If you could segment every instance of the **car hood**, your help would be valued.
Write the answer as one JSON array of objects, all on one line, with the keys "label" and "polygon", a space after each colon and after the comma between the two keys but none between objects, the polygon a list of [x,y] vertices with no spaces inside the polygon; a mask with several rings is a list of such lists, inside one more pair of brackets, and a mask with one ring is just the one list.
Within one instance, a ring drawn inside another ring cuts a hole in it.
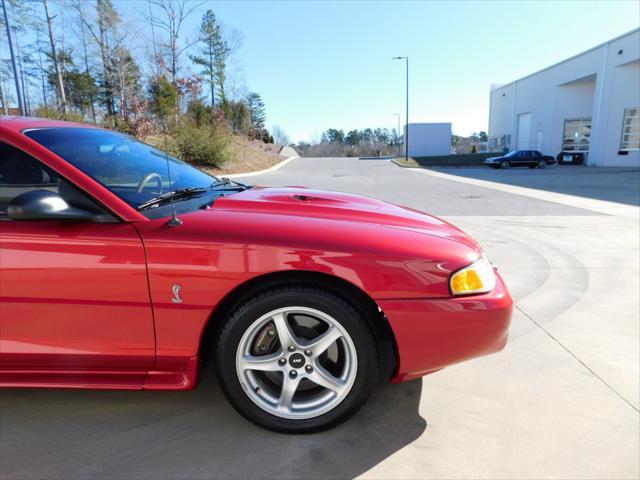
[{"label": "car hood", "polygon": [[214,204],[214,209],[231,210],[235,211],[321,219],[338,221],[366,223],[372,225],[404,229],[435,236],[448,238],[478,250],[479,246],[473,239],[456,227],[434,216],[409,208],[359,195],[310,189],[301,187],[268,188],[262,187],[255,187],[244,191],[219,198]]}]

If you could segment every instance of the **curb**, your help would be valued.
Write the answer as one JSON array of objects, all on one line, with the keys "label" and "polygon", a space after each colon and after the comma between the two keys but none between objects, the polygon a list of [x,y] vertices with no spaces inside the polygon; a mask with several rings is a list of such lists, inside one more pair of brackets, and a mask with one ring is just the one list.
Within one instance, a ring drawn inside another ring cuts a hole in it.
[{"label": "curb", "polygon": [[234,174],[224,175],[224,177],[231,178],[238,178],[256,175],[259,175],[275,171],[281,168],[292,161],[301,157],[297,156],[292,156],[267,169],[262,170],[253,172],[239,173]]},{"label": "curb", "polygon": [[419,169],[426,168],[418,165],[404,165],[400,163],[399,162],[399,161],[395,159],[395,157],[390,159],[390,162],[393,163],[402,168],[410,169],[421,168]]}]

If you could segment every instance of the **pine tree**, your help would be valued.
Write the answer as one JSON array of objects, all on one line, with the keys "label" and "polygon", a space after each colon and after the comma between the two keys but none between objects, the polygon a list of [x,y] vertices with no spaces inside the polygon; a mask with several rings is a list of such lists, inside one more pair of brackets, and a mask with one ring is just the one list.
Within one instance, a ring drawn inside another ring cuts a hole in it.
[{"label": "pine tree", "polygon": [[259,94],[254,92],[250,92],[246,98],[246,102],[250,112],[250,116],[251,126],[253,130],[260,131],[264,129],[266,119],[265,108],[264,102]]},{"label": "pine tree", "polygon": [[194,63],[203,67],[202,74],[207,80],[210,87],[211,103],[212,109],[215,105],[216,69],[216,47],[222,40],[220,27],[212,10],[207,10],[203,16],[200,28],[199,42],[202,44],[201,55],[191,55],[190,58]]}]

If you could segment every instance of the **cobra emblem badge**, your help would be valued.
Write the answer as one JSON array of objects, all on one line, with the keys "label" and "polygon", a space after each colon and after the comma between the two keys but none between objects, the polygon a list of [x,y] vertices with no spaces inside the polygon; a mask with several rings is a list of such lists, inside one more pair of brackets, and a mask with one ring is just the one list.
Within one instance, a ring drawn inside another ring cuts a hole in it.
[{"label": "cobra emblem badge", "polygon": [[180,295],[180,292],[182,288],[180,285],[176,284],[175,283],[172,287],[173,296],[172,301],[172,302],[178,304],[183,302],[183,301]]}]

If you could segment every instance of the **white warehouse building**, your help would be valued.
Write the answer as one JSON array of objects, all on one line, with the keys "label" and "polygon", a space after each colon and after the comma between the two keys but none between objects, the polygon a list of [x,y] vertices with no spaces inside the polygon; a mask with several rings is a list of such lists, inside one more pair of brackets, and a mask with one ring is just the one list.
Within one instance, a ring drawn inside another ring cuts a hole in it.
[{"label": "white warehouse building", "polygon": [[451,153],[452,123],[410,123],[404,128],[405,136],[408,128],[409,156],[415,157],[434,156],[447,155]]},{"label": "white warehouse building", "polygon": [[547,155],[556,155],[564,151],[563,159],[582,157],[588,166],[640,167],[640,29],[636,29],[559,63],[505,85],[493,86],[490,93],[489,146],[490,151],[516,150],[538,150]]}]

